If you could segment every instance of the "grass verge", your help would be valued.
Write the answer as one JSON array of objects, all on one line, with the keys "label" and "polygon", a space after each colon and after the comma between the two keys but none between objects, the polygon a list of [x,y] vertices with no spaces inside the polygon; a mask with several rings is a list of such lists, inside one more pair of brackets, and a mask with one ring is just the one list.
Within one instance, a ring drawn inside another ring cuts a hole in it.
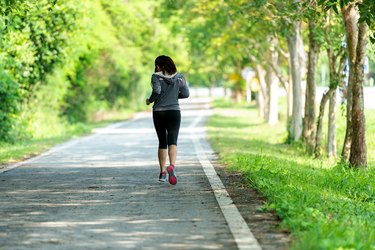
[{"label": "grass verge", "polygon": [[[255,107],[244,105],[235,105],[231,103],[216,102],[215,114],[209,119],[208,126],[210,142],[219,154],[222,161],[230,170],[242,172],[249,185],[261,192],[268,200],[267,204],[264,209],[274,210],[282,219],[281,227],[290,231],[293,237],[292,249],[375,249],[375,166],[373,158],[375,151],[374,144],[375,138],[375,111],[368,111],[366,116],[369,165],[366,172],[349,169],[336,164],[336,160],[316,159],[306,154],[300,145],[287,145],[283,143],[286,139],[285,122],[272,126],[260,122]],[[338,138],[343,136],[342,121],[338,121]]]}]

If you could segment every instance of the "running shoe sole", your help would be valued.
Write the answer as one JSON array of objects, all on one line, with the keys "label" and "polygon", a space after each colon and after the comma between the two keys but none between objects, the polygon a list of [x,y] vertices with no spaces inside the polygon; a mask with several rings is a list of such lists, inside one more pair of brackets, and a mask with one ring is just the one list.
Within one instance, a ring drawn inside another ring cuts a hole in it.
[{"label": "running shoe sole", "polygon": [[170,184],[172,185],[176,185],[177,183],[177,179],[175,171],[175,167],[173,166],[169,166],[167,169],[168,175],[169,175],[168,179]]}]

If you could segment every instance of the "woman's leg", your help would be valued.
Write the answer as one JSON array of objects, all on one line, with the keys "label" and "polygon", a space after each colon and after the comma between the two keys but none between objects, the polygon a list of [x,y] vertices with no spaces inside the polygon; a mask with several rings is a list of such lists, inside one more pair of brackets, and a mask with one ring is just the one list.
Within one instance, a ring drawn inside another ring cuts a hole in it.
[{"label": "woman's leg", "polygon": [[160,149],[159,147],[158,152],[158,157],[160,169],[160,172],[164,172],[166,170],[167,154],[167,149]]},{"label": "woman's leg", "polygon": [[180,127],[181,119],[181,115],[180,111],[175,110],[169,112],[168,122],[167,126],[167,130],[168,134],[167,133],[168,147],[168,153],[170,164],[171,165],[175,165],[176,161],[177,151],[177,141]]},{"label": "woman's leg", "polygon": [[165,117],[165,112],[161,111],[154,111],[153,114],[153,119],[154,125],[158,138],[159,142],[158,153],[158,157],[160,169],[161,172],[165,171],[167,158],[167,132],[165,126],[165,121],[166,115]]},{"label": "woman's leg", "polygon": [[168,153],[169,154],[170,166],[167,167],[168,177],[169,183],[173,185],[177,185],[177,179],[175,169],[176,158],[177,152],[177,142],[179,131],[181,119],[181,114],[179,110],[177,111],[173,110],[175,111],[169,111],[168,114],[168,120],[166,128],[167,130]]},{"label": "woman's leg", "polygon": [[168,146],[168,153],[170,164],[174,166],[176,162],[177,150],[177,146],[172,144]]}]

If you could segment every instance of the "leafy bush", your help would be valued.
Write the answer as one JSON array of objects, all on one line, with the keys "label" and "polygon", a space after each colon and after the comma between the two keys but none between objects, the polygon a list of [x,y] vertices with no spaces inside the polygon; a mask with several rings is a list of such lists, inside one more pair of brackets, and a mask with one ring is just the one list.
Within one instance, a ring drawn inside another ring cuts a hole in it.
[{"label": "leafy bush", "polygon": [[20,95],[18,87],[12,79],[2,70],[0,65],[0,104],[1,102],[0,109],[0,140],[11,140],[12,138],[10,132],[14,125],[16,115],[19,113],[19,104]]},{"label": "leafy bush", "polygon": [[[16,132],[27,137],[46,137],[42,133],[59,134],[69,123],[77,123],[93,120],[99,112],[127,109],[136,109],[143,105],[146,92],[150,82],[150,74],[153,70],[153,59],[165,48],[170,51],[168,43],[164,43],[169,32],[163,28],[163,36],[153,36],[160,25],[153,17],[152,9],[158,4],[147,1],[126,2],[119,0],[112,1],[106,0],[85,1],[69,0],[64,1],[46,0],[22,0],[20,1],[5,1],[0,7],[0,55],[1,75],[0,98],[5,104],[0,107],[0,141],[13,139]],[[171,38],[167,42],[173,42]]]},{"label": "leafy bush", "polygon": [[0,23],[2,28],[0,32],[1,41],[0,46],[0,64],[2,69],[1,94],[0,98],[5,100],[4,105],[0,108],[2,109],[1,130],[0,140],[16,140],[15,134],[22,134],[26,131],[21,131],[25,126],[17,126],[17,130],[14,130],[14,124],[24,124],[28,122],[22,119],[26,117],[20,114],[25,112],[29,104],[35,96],[36,91],[40,86],[48,84],[46,80],[48,75],[52,74],[56,67],[65,61],[68,48],[69,35],[73,32],[76,13],[72,7],[71,2],[57,3],[54,1],[43,0],[39,1],[23,0],[25,1],[6,1],[0,10]]}]

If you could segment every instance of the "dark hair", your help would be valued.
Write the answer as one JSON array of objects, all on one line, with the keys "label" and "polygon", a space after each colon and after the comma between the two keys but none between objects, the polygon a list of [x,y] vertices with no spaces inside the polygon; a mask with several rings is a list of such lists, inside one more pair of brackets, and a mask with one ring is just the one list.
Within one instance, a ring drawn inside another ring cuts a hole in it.
[{"label": "dark hair", "polygon": [[159,55],[155,60],[155,73],[156,71],[156,67],[158,64],[164,75],[166,72],[170,75],[171,75],[177,72],[177,69],[172,59],[168,56],[164,55]]}]

